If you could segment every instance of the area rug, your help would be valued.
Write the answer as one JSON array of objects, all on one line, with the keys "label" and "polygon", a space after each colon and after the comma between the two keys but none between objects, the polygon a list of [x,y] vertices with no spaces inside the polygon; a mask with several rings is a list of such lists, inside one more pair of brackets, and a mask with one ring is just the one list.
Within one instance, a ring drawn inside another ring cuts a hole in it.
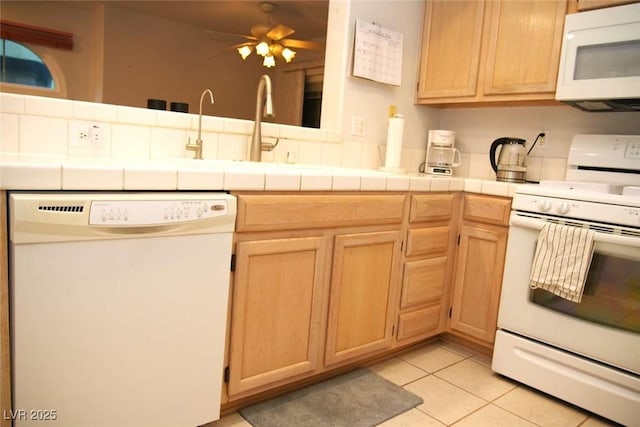
[{"label": "area rug", "polygon": [[353,371],[284,395],[241,409],[240,413],[253,427],[314,427],[318,426],[347,427],[368,427],[377,425],[422,403],[423,399],[366,369],[358,369]]}]

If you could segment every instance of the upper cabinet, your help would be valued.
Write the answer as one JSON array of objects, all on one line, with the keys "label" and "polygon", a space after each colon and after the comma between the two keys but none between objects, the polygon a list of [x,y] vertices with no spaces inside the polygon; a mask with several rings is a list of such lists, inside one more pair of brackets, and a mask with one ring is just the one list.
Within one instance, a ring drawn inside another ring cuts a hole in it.
[{"label": "upper cabinet", "polygon": [[539,1],[534,0],[456,1],[441,1],[427,0],[425,11],[417,102],[423,104],[464,104],[519,101],[529,102],[554,100],[564,20],[567,8],[567,0]]},{"label": "upper cabinet", "polygon": [[602,8],[609,7],[638,2],[638,0],[577,0],[577,7],[578,11],[583,11]]}]

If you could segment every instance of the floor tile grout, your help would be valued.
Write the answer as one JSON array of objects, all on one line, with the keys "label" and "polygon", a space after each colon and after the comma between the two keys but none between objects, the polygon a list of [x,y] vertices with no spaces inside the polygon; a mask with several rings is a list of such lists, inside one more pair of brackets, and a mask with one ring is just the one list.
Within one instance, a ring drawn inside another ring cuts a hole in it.
[{"label": "floor tile grout", "polygon": [[[430,343],[421,349],[430,349],[423,354],[428,358],[428,353],[433,350],[441,349],[460,357],[460,360],[445,365],[431,372],[424,369],[412,362],[403,358],[406,354],[393,357],[398,360],[392,363],[400,362],[398,369],[402,369],[402,364],[406,364],[416,370],[411,376],[407,375],[404,379],[419,375],[419,376],[404,384],[396,384],[403,389],[407,390],[408,387],[431,376],[440,381],[444,382],[458,390],[463,392],[480,400],[478,404],[482,403],[480,407],[473,409],[454,421],[448,423],[418,407],[419,405],[414,408],[420,413],[446,426],[453,426],[468,418],[470,418],[467,423],[478,420],[472,417],[476,417],[479,411],[486,410],[491,407],[490,411],[505,411],[503,413],[539,427],[542,425],[526,417],[531,414],[524,412],[520,415],[512,410],[506,408],[510,406],[506,400],[507,407],[500,406],[497,401],[519,389],[532,391],[539,395],[542,395],[566,407],[573,408],[579,411],[584,418],[579,421],[575,419],[572,422],[573,427],[577,427],[582,426],[593,418],[597,422],[599,417],[585,410],[543,393],[505,377],[501,375],[497,375],[499,378],[507,381],[511,387],[507,390],[503,392],[498,388],[493,391],[500,393],[489,400],[452,382],[458,373],[452,372],[448,376],[450,380],[440,377],[438,374],[463,362],[470,360],[484,369],[491,369],[491,367],[473,358],[479,355],[471,349],[463,354],[447,347],[443,342],[437,342],[435,343]],[[444,361],[446,364],[449,356],[444,355],[444,359],[432,359],[437,361],[436,365]],[[418,361],[422,354],[418,354],[414,360]],[[443,353],[438,353],[438,357],[442,357]],[[489,392],[488,395],[492,396],[493,392]],[[457,412],[452,415],[458,416]],[[404,413],[397,416],[401,417]],[[539,422],[541,419],[536,418]],[[485,418],[488,415],[484,414]]]}]

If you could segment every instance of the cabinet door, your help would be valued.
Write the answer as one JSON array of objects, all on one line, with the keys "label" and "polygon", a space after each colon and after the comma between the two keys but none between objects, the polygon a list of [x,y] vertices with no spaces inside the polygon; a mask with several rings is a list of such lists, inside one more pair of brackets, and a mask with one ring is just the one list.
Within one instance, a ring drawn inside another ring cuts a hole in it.
[{"label": "cabinet door", "polygon": [[461,1],[450,1],[428,0],[425,5],[425,10],[418,94],[418,98],[463,97],[473,97],[476,93],[477,86],[485,2],[481,0]]},{"label": "cabinet door", "polygon": [[483,94],[488,95],[539,93],[555,93],[562,38],[562,33],[567,4],[566,0],[528,0],[510,1],[490,1],[489,16],[487,60]]},{"label": "cabinet door", "polygon": [[396,231],[340,235],[335,237],[333,266],[331,283],[330,302],[325,359],[325,365],[337,363],[391,347],[392,341],[393,323],[399,278],[398,268],[400,251],[401,233]]},{"label": "cabinet door", "polygon": [[461,332],[489,343],[493,343],[495,335],[498,307],[501,287],[508,229],[503,227],[493,227],[488,225],[474,224],[463,224],[461,228],[459,249],[451,308],[450,329]]},{"label": "cabinet door", "polygon": [[240,242],[236,246],[236,267],[232,309],[232,324],[229,360],[229,383],[228,388],[230,396],[313,371],[318,367],[321,341],[320,333],[322,297],[328,238],[322,237],[302,237],[295,238]]}]

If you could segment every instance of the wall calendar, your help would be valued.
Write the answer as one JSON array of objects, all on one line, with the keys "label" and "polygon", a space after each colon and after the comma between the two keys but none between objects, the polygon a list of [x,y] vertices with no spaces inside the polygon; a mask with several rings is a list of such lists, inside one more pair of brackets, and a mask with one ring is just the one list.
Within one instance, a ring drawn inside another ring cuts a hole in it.
[{"label": "wall calendar", "polygon": [[354,44],[353,71],[353,76],[360,77],[387,84],[401,86],[403,37],[402,33],[383,28],[379,24],[356,20]]}]

